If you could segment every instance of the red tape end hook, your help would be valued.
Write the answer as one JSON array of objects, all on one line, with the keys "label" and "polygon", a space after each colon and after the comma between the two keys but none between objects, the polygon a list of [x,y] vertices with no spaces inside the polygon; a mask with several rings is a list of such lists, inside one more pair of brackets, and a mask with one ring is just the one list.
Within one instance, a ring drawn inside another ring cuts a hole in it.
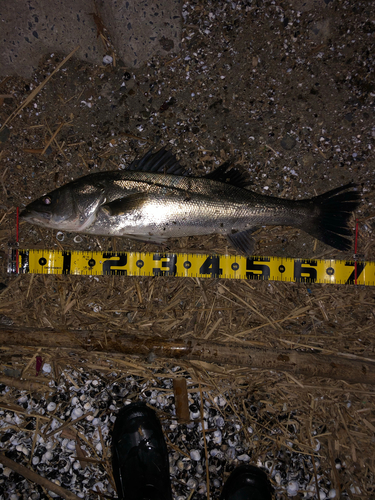
[{"label": "red tape end hook", "polygon": [[355,250],[354,248],[355,256],[355,263],[354,261],[355,270],[354,268],[355,274],[355,285],[357,285],[357,258],[358,240],[358,219],[356,219],[355,232]]}]

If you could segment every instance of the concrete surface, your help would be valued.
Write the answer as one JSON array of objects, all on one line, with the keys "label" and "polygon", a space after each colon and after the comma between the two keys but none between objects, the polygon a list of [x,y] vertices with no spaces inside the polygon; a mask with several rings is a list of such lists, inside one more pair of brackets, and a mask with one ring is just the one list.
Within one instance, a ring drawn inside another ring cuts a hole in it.
[{"label": "concrete surface", "polygon": [[[0,37],[2,50],[0,52],[0,77],[18,75],[29,79],[43,55],[53,52],[66,55],[78,45],[82,48],[75,54],[79,59],[96,64],[102,64],[103,58],[106,52],[101,41],[97,36],[97,27],[94,19],[95,5],[92,0],[14,0],[14,2],[0,2]],[[182,5],[181,0],[159,0],[158,2],[141,0],[101,0],[97,5],[97,12],[102,20],[116,49],[117,56],[129,67],[138,67],[154,54],[173,54],[179,50],[181,35],[181,13]]]},{"label": "concrete surface", "polygon": [[182,0],[164,0],[160,1],[150,0],[112,1],[100,0],[98,7],[104,23],[110,34],[119,56],[128,67],[138,67],[153,54],[158,53],[165,55],[178,52],[180,47],[182,20],[181,14],[182,6]]}]

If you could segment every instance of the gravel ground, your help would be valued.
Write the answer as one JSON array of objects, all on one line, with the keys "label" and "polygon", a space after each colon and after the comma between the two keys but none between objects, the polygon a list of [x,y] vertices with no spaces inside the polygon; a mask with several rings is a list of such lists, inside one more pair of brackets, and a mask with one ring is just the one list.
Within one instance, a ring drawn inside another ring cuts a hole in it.
[{"label": "gravel ground", "polygon": [[[100,372],[93,376],[82,370],[67,370],[64,374],[65,382],[56,386],[52,381],[53,396],[37,397],[24,392],[11,396],[19,410],[0,410],[1,448],[7,450],[7,456],[17,462],[28,464],[37,472],[76,494],[79,498],[99,498],[100,493],[112,499],[115,495],[110,458],[111,431],[117,410],[133,401],[143,400],[156,410],[163,424],[170,454],[170,472],[175,500],[190,498],[205,499],[207,494],[205,448],[202,430],[200,390],[188,375],[179,367],[174,367],[150,381],[138,376],[126,376],[113,372],[105,377]],[[218,498],[224,481],[236,466],[243,463],[255,463],[268,473],[276,489],[276,498],[316,498],[316,481],[318,482],[320,499],[338,498],[339,494],[321,468],[319,456],[320,440],[313,437],[314,460],[295,446],[302,424],[295,410],[290,411],[285,403],[282,411],[272,413],[273,400],[266,393],[261,401],[245,388],[244,409],[233,403],[235,391],[231,390],[213,396],[214,392],[202,390],[204,399],[203,410],[209,468],[211,498]],[[41,487],[37,488],[6,467],[0,467],[0,498],[35,500],[49,498]],[[171,376],[187,376],[191,424],[180,425],[175,418],[175,408]],[[287,429],[289,443],[275,452],[272,443]],[[50,377],[51,365],[45,363],[40,376]],[[351,493],[356,493],[356,485],[351,485],[351,491],[342,493],[340,498],[352,498]],[[312,436],[326,433],[322,426],[314,431]],[[347,466],[337,459],[336,469]],[[91,457],[91,463],[81,462],[80,458]],[[9,389],[1,386],[4,400]],[[262,441],[256,453],[257,441]],[[49,491],[48,496],[58,497]],[[249,426],[249,418],[254,424]]]},{"label": "gravel ground", "polygon": [[[0,134],[1,157],[0,256],[4,264],[7,246],[15,237],[14,209],[77,177],[91,172],[119,169],[154,145],[168,145],[195,176],[205,173],[229,158],[249,172],[255,191],[292,199],[308,197],[354,180],[363,192],[363,203],[357,214],[360,221],[359,251],[367,260],[375,257],[373,231],[374,175],[374,50],[375,32],[371,2],[338,0],[244,1],[189,1],[183,6],[184,34],[181,53],[170,59],[153,59],[135,74],[122,64],[93,67],[71,60],[53,77],[35,99]],[[51,395],[42,396],[0,385],[0,450],[6,450],[9,457],[30,467],[83,498],[115,497],[110,469],[110,431],[118,409],[131,400],[141,399],[157,409],[168,438],[174,499],[206,498],[206,467],[197,379],[180,367],[168,366],[164,370],[149,367],[148,379],[129,368],[128,373],[80,368],[78,359],[75,367],[68,366],[60,379],[49,372],[51,367],[45,363],[40,376],[50,380]],[[373,498],[373,472],[367,464],[361,472],[338,458],[329,474],[319,454],[320,438],[314,440],[315,457],[294,444],[300,439],[299,410],[272,398],[272,387],[278,377],[270,373],[260,394],[234,388],[223,380],[219,388],[203,389],[204,419],[207,430],[211,498],[218,499],[224,478],[239,462],[257,463],[270,473],[277,498]],[[257,254],[296,257],[343,257],[337,251],[295,229],[262,230],[258,235]],[[36,246],[81,249],[154,250],[154,246],[127,241],[85,236],[76,241],[73,234],[62,234],[25,225],[21,226],[20,247]],[[30,82],[12,77],[1,82],[1,94],[12,94],[14,98],[5,98],[1,107],[1,123],[57,65],[64,55],[49,53]],[[0,499],[42,499],[55,497],[0,464]],[[182,428],[174,419],[172,376],[180,373],[188,378],[192,423]],[[218,236],[203,241],[194,237],[169,243],[172,251],[184,249],[226,252],[226,242]],[[40,154],[60,122],[65,123],[44,155]],[[349,413],[355,397],[341,393],[342,403]],[[2,264],[0,277],[4,291],[11,283]],[[321,424],[313,426],[313,436],[326,435],[327,429]],[[59,424],[82,417],[75,425],[58,432]],[[287,436],[288,446],[275,446],[279,435]],[[375,419],[371,404],[367,420],[373,427]],[[29,315],[28,325],[39,324],[39,319]],[[93,463],[82,462],[84,453],[93,458]],[[332,478],[337,473],[340,478],[334,486]],[[261,433],[262,447],[255,447]],[[273,451],[263,447],[268,441]]]}]

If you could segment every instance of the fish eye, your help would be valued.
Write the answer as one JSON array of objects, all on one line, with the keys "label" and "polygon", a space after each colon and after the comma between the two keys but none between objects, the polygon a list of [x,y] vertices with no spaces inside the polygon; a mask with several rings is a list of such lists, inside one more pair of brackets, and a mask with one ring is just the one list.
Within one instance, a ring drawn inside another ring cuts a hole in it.
[{"label": "fish eye", "polygon": [[46,205],[50,205],[52,202],[51,198],[47,196],[43,198],[43,203]]}]

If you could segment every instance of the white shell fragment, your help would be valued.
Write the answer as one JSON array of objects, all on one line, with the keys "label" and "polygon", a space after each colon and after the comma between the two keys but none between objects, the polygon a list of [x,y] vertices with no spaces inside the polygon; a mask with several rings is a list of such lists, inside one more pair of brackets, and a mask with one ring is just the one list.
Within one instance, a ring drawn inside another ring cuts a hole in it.
[{"label": "white shell fragment", "polygon": [[80,235],[76,235],[73,240],[74,242],[74,243],[78,244],[82,242],[83,240],[83,239]]},{"label": "white shell fragment", "polygon": [[201,454],[199,450],[191,450],[190,452],[190,456],[192,460],[196,461],[200,461],[201,457]]},{"label": "white shell fragment", "polygon": [[103,58],[103,63],[104,65],[108,65],[113,63],[113,59],[112,56],[108,55],[105,55]]},{"label": "white shell fragment", "polygon": [[299,487],[299,483],[296,481],[289,481],[287,485],[287,494],[292,497],[296,495],[298,493]]},{"label": "white shell fragment", "polygon": [[44,363],[42,369],[44,373],[51,373],[52,369],[51,365],[47,363]]}]

